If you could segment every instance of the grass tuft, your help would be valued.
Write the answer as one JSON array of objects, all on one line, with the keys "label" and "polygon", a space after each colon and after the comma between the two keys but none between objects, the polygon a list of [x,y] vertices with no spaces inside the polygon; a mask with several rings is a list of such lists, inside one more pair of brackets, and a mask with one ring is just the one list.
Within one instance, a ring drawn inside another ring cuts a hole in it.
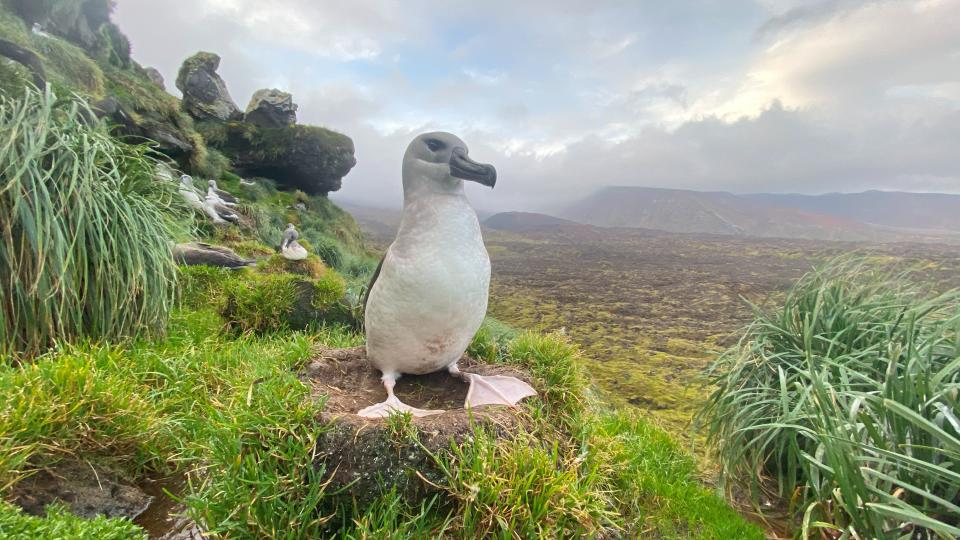
[{"label": "grass tuft", "polygon": [[843,258],[809,274],[799,281],[778,311],[757,311],[756,318],[746,329],[742,340],[718,359],[712,368],[711,381],[716,387],[699,419],[719,453],[724,478],[749,482],[756,503],[763,491],[790,503],[800,518],[803,536],[817,529],[841,531],[848,535],[883,538],[906,534],[932,534],[950,538],[960,533],[960,420],[957,415],[960,386],[960,291],[936,296],[915,285],[911,274],[886,272],[857,259]]},{"label": "grass tuft", "polygon": [[9,142],[0,148],[0,214],[7,217],[0,222],[0,353],[28,356],[39,354],[58,341],[84,337],[114,339],[163,332],[173,301],[176,282],[176,270],[168,243],[176,234],[177,198],[175,186],[156,181],[154,175],[158,162],[152,158],[147,147],[126,145],[111,137],[103,125],[89,123],[94,114],[79,97],[60,99],[52,93],[28,90],[21,99],[0,97],[0,130]]}]

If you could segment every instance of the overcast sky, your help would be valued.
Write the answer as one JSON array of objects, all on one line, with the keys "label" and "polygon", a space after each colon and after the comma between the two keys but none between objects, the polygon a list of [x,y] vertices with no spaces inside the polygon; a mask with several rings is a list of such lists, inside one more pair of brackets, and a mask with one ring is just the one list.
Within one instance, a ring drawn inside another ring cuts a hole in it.
[{"label": "overcast sky", "polygon": [[493,163],[500,173],[497,188],[467,187],[472,201],[485,210],[548,210],[605,185],[633,185],[731,191],[815,193],[875,189],[960,192],[960,0],[776,0],[468,1],[354,0],[339,2],[308,0],[119,0],[115,20],[130,38],[135,60],[161,70],[170,92],[181,61],[200,49],[222,56],[220,72],[241,109],[257,88],[276,87],[293,93],[301,122],[330,127],[354,138],[359,163],[333,198],[383,206],[400,206],[400,160],[408,142],[417,132],[449,130],[467,141],[473,159]]}]

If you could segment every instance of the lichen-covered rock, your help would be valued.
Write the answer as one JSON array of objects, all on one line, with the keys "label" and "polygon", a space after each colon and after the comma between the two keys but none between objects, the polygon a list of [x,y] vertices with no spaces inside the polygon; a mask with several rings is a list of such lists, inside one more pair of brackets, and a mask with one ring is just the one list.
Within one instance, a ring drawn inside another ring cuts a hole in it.
[{"label": "lichen-covered rock", "polygon": [[[497,406],[483,406],[468,410],[463,408],[468,385],[445,371],[421,376],[405,376],[398,381],[395,392],[402,401],[416,407],[446,410],[441,414],[407,420],[361,418],[355,414],[359,409],[383,400],[385,395],[379,372],[368,362],[364,347],[323,350],[305,369],[301,376],[315,398],[324,400],[322,419],[330,427],[317,442],[317,467],[323,467],[330,482],[328,491],[337,492],[364,504],[393,489],[413,503],[424,499],[445,482],[436,458],[451,450],[451,445],[469,442],[480,425],[497,437],[507,437],[523,420],[513,409]],[[462,371],[484,375],[510,375],[529,381],[529,375],[512,366],[483,364],[465,355],[459,362]]]},{"label": "lichen-covered rock", "polygon": [[298,107],[294,102],[291,94],[277,89],[262,89],[255,92],[246,109],[244,121],[265,128],[277,128],[290,126],[296,123],[296,114]]},{"label": "lichen-covered rock", "polygon": [[340,189],[343,178],[356,163],[353,141],[349,137],[321,127],[298,125],[279,128],[262,128],[246,122],[231,122],[225,125],[207,122],[222,130],[214,136],[209,136],[207,141],[213,141],[215,146],[230,158],[235,168],[244,176],[259,176],[275,180],[279,186],[288,189],[299,189],[310,194],[326,194]]},{"label": "lichen-covered rock", "polygon": [[165,89],[165,81],[161,73],[156,68],[148,67],[143,70],[149,79],[160,87]]},{"label": "lichen-covered rock", "polygon": [[176,86],[183,94],[182,104],[185,111],[196,119],[206,120],[210,119],[222,121],[241,119],[242,115],[239,109],[232,99],[223,80],[216,72],[220,63],[220,57],[214,53],[204,52],[199,52],[184,61],[180,68],[176,82]]}]

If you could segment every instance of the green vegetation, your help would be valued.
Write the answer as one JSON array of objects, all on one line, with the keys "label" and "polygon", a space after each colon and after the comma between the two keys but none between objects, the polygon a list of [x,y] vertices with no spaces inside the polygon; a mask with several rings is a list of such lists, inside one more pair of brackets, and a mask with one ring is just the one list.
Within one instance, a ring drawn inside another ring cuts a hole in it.
[{"label": "green vegetation", "polygon": [[162,333],[174,297],[176,274],[168,243],[176,234],[176,195],[174,186],[156,182],[153,177],[157,164],[146,147],[125,145],[112,138],[103,126],[89,123],[92,113],[79,98],[59,99],[52,93],[29,90],[20,100],[0,96],[0,131],[9,138],[0,150],[0,215],[6,216],[0,225],[0,352],[18,355],[36,355],[60,340],[81,337],[114,339],[148,333]]},{"label": "green vegetation", "polygon": [[804,538],[820,528],[842,538],[956,537],[960,532],[960,420],[957,415],[960,386],[960,291],[936,296],[919,285],[911,273],[891,273],[857,260],[841,259],[800,279],[778,310],[759,310],[740,342],[720,357],[712,368],[711,381],[716,387],[701,416],[709,440],[717,446],[724,476],[732,483],[751,480],[755,501],[763,489],[790,503],[799,517]]},{"label": "green vegetation", "polygon": [[125,520],[100,517],[92,519],[85,519],[72,515],[62,506],[48,506],[46,518],[25,515],[16,507],[0,500],[0,537],[10,540],[44,540],[48,539],[67,540],[86,540],[95,538],[99,540],[122,540],[145,539],[146,535],[135,525]]},{"label": "green vegetation", "polygon": [[[527,428],[503,440],[481,430],[465,445],[436,455],[445,473],[438,492],[421,503],[408,503],[391,492],[360,507],[326,490],[323,465],[311,442],[328,427],[318,420],[323,405],[297,377],[297,370],[318,346],[337,347],[358,345],[361,338],[342,327],[321,328],[309,334],[283,332],[256,337],[221,334],[222,320],[209,309],[176,313],[167,339],[160,343],[137,343],[124,347],[84,346],[49,355],[28,366],[0,369],[0,386],[10,398],[0,406],[0,440],[19,452],[0,468],[0,493],[9,490],[32,468],[53,466],[62,459],[107,460],[136,476],[153,472],[188,471],[191,481],[184,495],[191,514],[212,532],[235,538],[274,537],[306,538],[335,533],[345,538],[371,538],[376,531],[434,537],[442,531],[454,537],[512,537],[512,530],[554,537],[620,533],[626,538],[651,531],[665,538],[762,538],[760,533],[697,483],[691,461],[664,432],[635,417],[595,408],[576,348],[563,337],[486,330],[471,348],[494,352],[497,361],[515,363],[530,370],[543,397],[526,405]],[[399,423],[398,436],[417,436]],[[68,519],[58,514],[44,521]]]}]

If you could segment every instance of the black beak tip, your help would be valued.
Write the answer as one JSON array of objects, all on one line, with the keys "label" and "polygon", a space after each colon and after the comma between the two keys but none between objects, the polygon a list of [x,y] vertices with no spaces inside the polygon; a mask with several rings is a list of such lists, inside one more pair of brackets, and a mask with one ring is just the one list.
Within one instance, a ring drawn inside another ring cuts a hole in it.
[{"label": "black beak tip", "polygon": [[497,174],[496,169],[492,166],[488,166],[488,180],[486,183],[491,189],[495,187],[497,179]]}]

